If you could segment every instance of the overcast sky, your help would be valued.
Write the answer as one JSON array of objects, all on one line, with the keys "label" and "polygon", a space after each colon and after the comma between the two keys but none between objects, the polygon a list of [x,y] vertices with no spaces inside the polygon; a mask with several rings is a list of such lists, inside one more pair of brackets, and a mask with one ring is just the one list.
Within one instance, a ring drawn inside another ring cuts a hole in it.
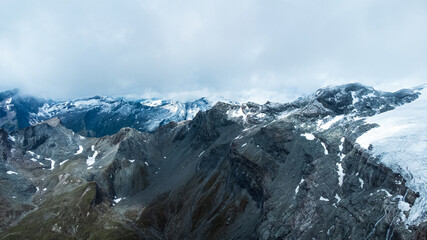
[{"label": "overcast sky", "polygon": [[26,93],[47,97],[63,99],[103,95],[137,97],[158,97],[182,99],[206,96],[220,96],[240,100],[263,102],[269,99],[275,101],[288,101],[300,95],[307,95],[321,87],[352,82],[359,82],[385,90],[393,90],[403,87],[411,87],[427,82],[427,0],[404,1],[400,0],[357,1],[307,0],[258,1],[254,0],[174,1],[155,0],[151,1],[127,0],[120,1],[94,0],[53,0],[33,1],[0,0],[0,91],[12,88],[19,88]]}]

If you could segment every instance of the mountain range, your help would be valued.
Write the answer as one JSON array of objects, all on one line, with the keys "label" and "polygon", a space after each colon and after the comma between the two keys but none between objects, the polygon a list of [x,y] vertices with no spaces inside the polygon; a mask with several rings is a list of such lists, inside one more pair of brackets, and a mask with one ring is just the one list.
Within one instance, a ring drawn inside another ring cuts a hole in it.
[{"label": "mountain range", "polygon": [[254,103],[212,102],[204,98],[188,103],[149,99],[134,101],[101,97],[63,102],[22,96],[16,91],[0,92],[0,235],[0,239],[348,239],[425,239],[427,232],[427,170],[425,166],[427,147],[426,122],[426,91],[423,86],[392,92],[384,92],[355,83],[346,85],[323,88],[308,96],[299,98],[289,103],[266,103],[262,105]]}]

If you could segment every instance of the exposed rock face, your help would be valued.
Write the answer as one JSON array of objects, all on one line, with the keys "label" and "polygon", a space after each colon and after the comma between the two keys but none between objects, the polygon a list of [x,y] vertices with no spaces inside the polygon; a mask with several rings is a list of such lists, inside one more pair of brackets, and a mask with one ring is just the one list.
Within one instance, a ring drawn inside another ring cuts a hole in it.
[{"label": "exposed rock face", "polygon": [[[0,131],[0,151],[4,152],[0,160],[0,201],[1,227],[0,239],[61,238],[92,239],[335,239],[404,239],[423,238],[425,228],[405,225],[409,210],[419,195],[407,187],[404,178],[383,165],[365,149],[355,143],[356,138],[374,126],[365,124],[361,117],[375,114],[415,100],[419,94],[408,90],[385,94],[356,84],[320,90],[315,94],[288,104],[249,104],[237,105],[219,103],[206,112],[199,112],[192,121],[171,122],[147,134],[131,128],[123,128],[116,134],[99,138],[84,138],[66,128],[56,119],[13,132],[10,137],[5,131]],[[6,174],[10,170],[17,174]]]}]

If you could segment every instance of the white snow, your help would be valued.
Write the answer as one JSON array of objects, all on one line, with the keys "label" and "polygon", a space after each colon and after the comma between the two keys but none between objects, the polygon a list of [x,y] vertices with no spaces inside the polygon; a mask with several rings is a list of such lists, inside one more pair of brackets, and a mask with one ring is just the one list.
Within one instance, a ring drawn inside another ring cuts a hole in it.
[{"label": "white snow", "polygon": [[9,98],[5,101],[7,110],[10,111],[10,106],[12,105],[10,105],[12,101],[12,98]]},{"label": "white snow", "polygon": [[148,99],[146,100],[141,102],[141,104],[149,107],[156,107],[162,105],[162,103],[163,101],[159,99],[155,100],[157,99]]},{"label": "white snow", "polygon": [[379,192],[385,192],[387,196],[387,197],[391,197],[392,196],[387,190],[383,189],[380,189],[376,191]]},{"label": "white snow", "polygon": [[78,150],[74,155],[77,155],[82,153],[84,149],[83,146],[79,145],[79,149]]},{"label": "white snow", "polygon": [[341,152],[342,152],[345,139],[345,137],[342,137],[340,141],[341,142],[339,146],[340,153]]},{"label": "white snow", "polygon": [[246,115],[243,111],[243,110],[241,106],[237,109],[229,109],[226,113],[228,117],[228,119],[238,119],[242,118],[245,122],[247,121],[247,117]]},{"label": "white snow", "polygon": [[258,118],[260,119],[266,117],[266,114],[264,113],[259,113],[255,115],[257,119]]},{"label": "white snow", "polygon": [[9,136],[8,139],[14,142],[16,141],[16,138],[13,136]]},{"label": "white snow", "polygon": [[335,196],[335,198],[337,201],[338,204],[341,200],[341,199],[337,193]]},{"label": "white snow", "polygon": [[199,155],[198,157],[201,157],[204,153],[206,151],[202,151]]},{"label": "white snow", "polygon": [[132,163],[136,161],[134,159],[132,160],[127,160]]},{"label": "white snow", "polygon": [[371,93],[367,94],[362,96],[363,99],[370,98],[374,98],[377,96],[375,94]]},{"label": "white snow", "polygon": [[309,133],[305,133],[300,135],[304,137],[308,140],[310,140],[310,141],[315,139],[315,136],[313,134]]},{"label": "white snow", "polygon": [[177,103],[170,103],[161,107],[165,108],[164,109],[168,110],[170,114],[174,115],[178,113],[180,110],[179,104]]},{"label": "white snow", "polygon": [[37,158],[38,159],[40,159],[40,155],[36,154],[35,153],[31,151],[27,151],[30,155]]},{"label": "white snow", "polygon": [[399,202],[398,206],[401,211],[410,211],[411,208],[409,203],[403,201],[399,201]]},{"label": "white snow", "polygon": [[324,149],[324,154],[327,155],[328,155],[328,151],[325,143],[321,142],[322,145]]},{"label": "white snow", "polygon": [[10,175],[12,174],[16,174],[17,175],[19,173],[12,171],[7,171],[6,173]]},{"label": "white snow", "polygon": [[92,152],[93,151],[95,151],[95,146],[93,144],[91,147]]},{"label": "white snow", "polygon": [[343,171],[342,165],[341,163],[337,163],[338,171],[337,169],[338,177],[339,186],[342,186],[343,182],[343,181],[345,174]]},{"label": "white snow", "polygon": [[40,190],[39,187],[36,187],[36,192],[38,192]]},{"label": "white snow", "polygon": [[118,198],[113,200],[116,204],[120,202],[122,199],[123,198]]},{"label": "white snow", "polygon": [[358,102],[359,102],[360,99],[359,99],[354,91],[351,91],[352,99],[353,99],[352,102],[353,105]]},{"label": "white snow", "polygon": [[370,117],[366,119],[366,123],[378,123],[379,127],[372,129],[357,139],[356,141],[362,148],[367,148],[372,144],[373,148],[371,152],[380,159],[383,164],[389,167],[394,171],[401,174],[407,181],[407,186],[413,190],[420,193],[420,197],[416,199],[415,203],[412,207],[408,219],[407,223],[411,225],[416,225],[421,222],[427,221],[427,128],[427,89],[422,89],[419,98],[412,102],[395,108],[396,109]]},{"label": "white snow", "polygon": [[67,159],[59,163],[60,165],[61,166],[67,162],[69,160]]},{"label": "white snow", "polygon": [[247,144],[248,143],[244,143],[241,147],[245,147]]},{"label": "white snow", "polygon": [[98,155],[98,151],[95,151],[95,152],[92,157],[88,157],[88,160],[87,158],[86,162],[88,166],[92,166],[95,162],[96,156]]},{"label": "white snow", "polygon": [[299,187],[301,186],[298,185],[295,190],[295,196],[299,191]]},{"label": "white snow", "polygon": [[329,199],[325,198],[322,196],[318,199],[321,201],[324,201],[329,202]]},{"label": "white snow", "polygon": [[364,183],[364,181],[360,178],[359,177],[360,187],[361,188],[363,189]]},{"label": "white snow", "polygon": [[43,188],[42,191],[47,191],[47,188]]},{"label": "white snow", "polygon": [[51,168],[47,170],[54,170],[55,161],[53,159],[49,158],[45,158],[46,160],[51,161]]},{"label": "white snow", "polygon": [[301,179],[300,183],[298,185],[295,190],[295,195],[299,192],[299,188],[301,184],[305,181],[305,179]]},{"label": "white snow", "polygon": [[330,128],[331,126],[344,118],[344,115],[341,115],[334,117],[330,120],[325,123],[318,122],[318,127],[323,130],[326,130]]}]

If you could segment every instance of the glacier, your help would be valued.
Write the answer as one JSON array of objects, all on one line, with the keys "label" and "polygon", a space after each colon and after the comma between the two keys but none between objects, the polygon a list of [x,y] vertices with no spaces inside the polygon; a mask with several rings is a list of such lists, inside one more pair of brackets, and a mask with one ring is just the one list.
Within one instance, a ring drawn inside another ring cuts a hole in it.
[{"label": "glacier", "polygon": [[416,225],[427,220],[427,123],[426,119],[427,115],[427,84],[414,89],[420,94],[418,99],[403,106],[398,107],[394,110],[375,115],[365,119],[366,123],[374,124],[378,124],[379,127],[374,128],[359,137],[356,141],[363,148],[368,149],[372,146],[370,152],[380,159],[382,163],[396,172],[401,174],[407,181],[407,186],[420,193],[420,197],[416,201],[410,212],[409,216],[406,223],[410,225]]}]

